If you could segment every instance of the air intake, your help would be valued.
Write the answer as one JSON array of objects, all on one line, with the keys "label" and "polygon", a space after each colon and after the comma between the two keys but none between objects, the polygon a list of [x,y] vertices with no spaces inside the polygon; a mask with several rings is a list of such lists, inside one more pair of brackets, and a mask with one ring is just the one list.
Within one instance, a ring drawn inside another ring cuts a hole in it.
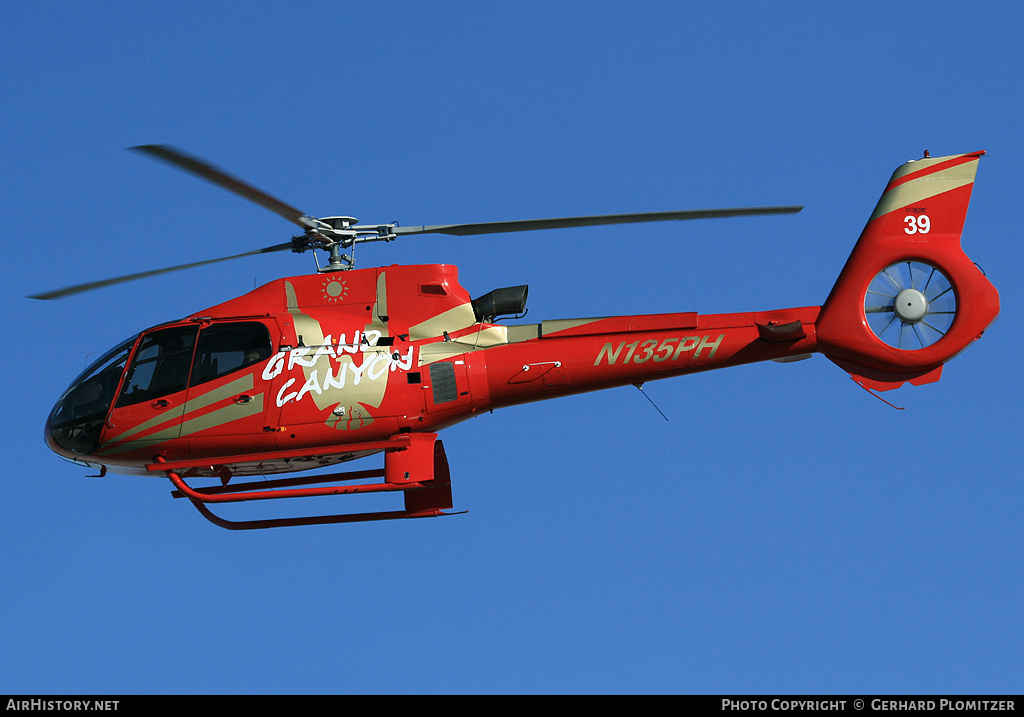
[{"label": "air intake", "polygon": [[502,316],[520,316],[525,312],[528,290],[528,285],[496,289],[481,297],[472,301],[472,305],[477,321],[488,323],[493,321]]}]

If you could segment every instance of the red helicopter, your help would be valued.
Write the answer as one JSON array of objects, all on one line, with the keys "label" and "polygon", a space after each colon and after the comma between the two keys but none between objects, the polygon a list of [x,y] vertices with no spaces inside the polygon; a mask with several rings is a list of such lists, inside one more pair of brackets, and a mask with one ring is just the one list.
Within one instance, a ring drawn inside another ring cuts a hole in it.
[{"label": "red helicopter", "polygon": [[[978,339],[999,313],[998,292],[961,249],[960,240],[981,152],[914,160],[897,168],[823,306],[700,316],[696,312],[540,321],[533,324],[506,324],[499,321],[524,316],[528,286],[501,288],[474,299],[459,285],[457,267],[442,264],[355,269],[350,252],[355,244],[429,233],[468,235],[638,222],[791,213],[802,207],[767,207],[614,215],[439,226],[360,225],[351,217],[312,218],[204,161],[162,144],[133,148],[192,172],[274,211],[304,229],[289,242],[237,255],[75,286],[31,297],[51,299],[130,280],[264,252],[326,250],[330,259],[317,274],[280,279],[186,318],[148,329],[113,348],[71,383],[51,411],[44,432],[49,448],[78,465],[126,474],[163,474],[211,523],[234,530],[448,515],[453,506],[449,467],[438,431],[494,408],[765,360],[789,362],[821,352],[867,389],[880,391],[938,381],[943,364]],[[405,510],[233,521],[212,514],[210,504],[384,491],[402,491]],[[283,478],[267,476],[326,467],[383,452],[383,469]],[[211,478],[214,484],[195,488],[187,482]]]}]

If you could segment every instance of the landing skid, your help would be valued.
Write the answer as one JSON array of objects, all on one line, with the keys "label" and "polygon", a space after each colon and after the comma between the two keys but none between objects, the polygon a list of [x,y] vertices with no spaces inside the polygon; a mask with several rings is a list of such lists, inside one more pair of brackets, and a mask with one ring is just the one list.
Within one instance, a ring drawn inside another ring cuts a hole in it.
[{"label": "landing skid", "polygon": [[[318,525],[443,516],[457,514],[443,512],[453,507],[449,467],[442,443],[435,434],[402,434],[387,441],[339,446],[337,453],[384,450],[384,469],[348,472],[192,489],[180,474],[211,468],[210,463],[192,464],[186,461],[170,462],[158,455],[147,468],[152,471],[163,471],[177,490],[171,492],[174,498],[188,498],[202,516],[215,525],[229,530],[248,530],[307,525]],[[403,492],[405,501],[405,510],[242,521],[227,520],[214,514],[207,506],[213,504],[319,496],[387,492]],[[348,485],[312,485],[383,477],[383,482]],[[285,454],[269,453],[262,457],[269,461],[280,460]]]}]

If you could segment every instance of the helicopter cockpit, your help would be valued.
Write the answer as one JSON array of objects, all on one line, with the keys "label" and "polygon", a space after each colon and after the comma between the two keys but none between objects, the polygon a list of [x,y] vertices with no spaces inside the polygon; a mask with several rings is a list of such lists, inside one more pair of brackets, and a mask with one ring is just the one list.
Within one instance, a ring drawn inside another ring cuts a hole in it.
[{"label": "helicopter cockpit", "polygon": [[104,426],[111,412],[148,401],[158,408],[167,406],[165,398],[266,360],[271,354],[271,342],[266,324],[254,321],[212,323],[201,330],[198,323],[156,328],[135,336],[120,344],[95,362],[72,383],[55,405],[47,422],[46,439],[52,449],[69,457],[93,455],[99,447]]}]

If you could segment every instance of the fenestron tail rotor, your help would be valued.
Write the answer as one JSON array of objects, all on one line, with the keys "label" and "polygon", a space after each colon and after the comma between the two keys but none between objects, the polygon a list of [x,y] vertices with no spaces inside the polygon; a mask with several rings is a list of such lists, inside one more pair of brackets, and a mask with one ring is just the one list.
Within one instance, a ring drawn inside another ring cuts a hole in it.
[{"label": "fenestron tail rotor", "polygon": [[268,209],[303,229],[304,233],[294,237],[288,242],[234,255],[136,273],[98,281],[93,281],[30,296],[39,299],[55,299],[116,284],[258,254],[288,250],[300,253],[312,249],[322,249],[329,253],[329,263],[319,271],[343,271],[355,266],[352,257],[341,252],[360,242],[391,241],[400,236],[419,234],[441,234],[469,236],[539,230],[634,223],[796,213],[802,206],[770,206],[582,216],[497,222],[410,226],[400,226],[396,223],[358,224],[356,219],[347,216],[313,217],[216,167],[210,163],[168,145],[151,144],[137,146],[130,149],[166,162],[205,179]]},{"label": "fenestron tail rotor", "polygon": [[915,350],[928,347],[940,340],[950,329],[956,317],[957,305],[956,293],[949,279],[939,268],[922,261],[907,260],[890,265],[877,274],[870,283],[864,299],[864,310],[869,326],[877,337],[891,347],[903,350]]}]

